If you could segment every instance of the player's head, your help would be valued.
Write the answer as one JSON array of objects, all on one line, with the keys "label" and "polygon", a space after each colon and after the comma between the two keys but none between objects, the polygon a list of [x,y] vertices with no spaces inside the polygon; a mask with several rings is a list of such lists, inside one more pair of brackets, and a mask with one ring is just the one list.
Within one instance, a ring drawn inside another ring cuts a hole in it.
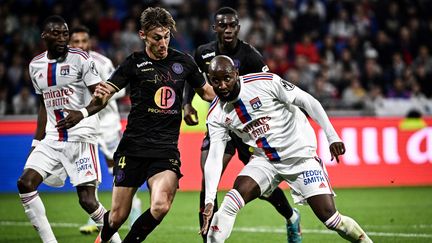
[{"label": "player's head", "polygon": [[224,55],[215,56],[211,61],[208,69],[209,73],[209,80],[215,92],[222,101],[231,101],[235,99],[238,95],[240,91],[239,78],[239,74],[237,69],[233,61],[230,57]]},{"label": "player's head", "polygon": [[238,35],[240,28],[238,15],[237,11],[229,7],[221,7],[214,15],[214,21],[213,30],[216,32],[219,45],[222,45],[223,48],[231,49],[235,48],[238,39]]},{"label": "player's head", "polygon": [[70,46],[75,48],[79,48],[87,52],[90,50],[90,32],[88,28],[84,26],[77,26],[70,31],[70,43],[69,41]]},{"label": "player's head", "polygon": [[146,51],[149,56],[157,60],[165,58],[168,54],[168,46],[170,41],[171,31],[176,31],[176,23],[171,15],[168,11],[163,8],[157,7],[149,7],[142,12],[140,20],[141,26],[141,30],[139,30],[139,36],[144,42],[146,46]]},{"label": "player's head", "polygon": [[43,31],[41,37],[44,41],[47,47],[49,56],[54,57],[52,58],[57,58],[64,55],[67,51],[67,45],[69,41],[69,30],[66,21],[62,17],[57,15],[54,15],[47,18],[43,23]]}]

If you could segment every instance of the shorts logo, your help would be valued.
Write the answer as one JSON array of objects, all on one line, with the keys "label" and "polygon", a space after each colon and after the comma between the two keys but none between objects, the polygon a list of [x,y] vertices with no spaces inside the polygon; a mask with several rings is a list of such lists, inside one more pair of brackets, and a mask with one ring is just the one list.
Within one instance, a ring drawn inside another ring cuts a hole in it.
[{"label": "shorts logo", "polygon": [[183,69],[184,70],[182,65],[179,63],[175,63],[172,65],[172,69],[176,74],[180,74],[183,73]]},{"label": "shorts logo", "polygon": [[233,122],[232,119],[231,119],[228,117],[226,117],[225,121],[225,125],[229,125]]},{"label": "shorts logo", "polygon": [[320,188],[326,188],[327,187],[324,182],[322,182],[319,187]]},{"label": "shorts logo", "polygon": [[125,178],[125,174],[123,170],[119,170],[116,172],[115,181],[117,183],[118,183],[124,180]]},{"label": "shorts logo", "polygon": [[65,66],[61,66],[60,71],[60,75],[65,76],[65,75],[69,75],[70,70],[69,65],[63,65]]},{"label": "shorts logo", "polygon": [[92,176],[94,174],[90,171],[87,171],[85,175],[86,176]]},{"label": "shorts logo", "polygon": [[252,106],[253,110],[259,109],[262,105],[262,103],[259,98],[260,97],[255,97],[255,98],[249,101],[250,105]]},{"label": "shorts logo", "polygon": [[304,185],[307,185],[315,183],[320,183],[320,186],[318,187],[322,188],[322,183],[325,186],[324,182],[326,182],[325,177],[324,179],[323,171],[319,170],[310,170],[302,172]]}]

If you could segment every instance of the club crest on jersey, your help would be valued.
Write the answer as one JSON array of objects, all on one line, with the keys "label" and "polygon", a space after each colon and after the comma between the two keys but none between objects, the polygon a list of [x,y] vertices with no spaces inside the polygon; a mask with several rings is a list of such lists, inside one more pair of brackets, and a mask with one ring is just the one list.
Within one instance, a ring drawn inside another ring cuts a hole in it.
[{"label": "club crest on jersey", "polygon": [[177,74],[181,74],[183,71],[184,70],[183,67],[180,63],[174,63],[172,66],[172,70]]},{"label": "club crest on jersey", "polygon": [[63,65],[65,66],[61,66],[60,71],[60,75],[65,76],[65,75],[69,75],[70,70],[70,66],[68,65]]},{"label": "club crest on jersey", "polygon": [[262,103],[259,98],[260,97],[255,97],[255,98],[249,101],[250,105],[252,106],[253,110],[259,109],[262,105]]}]

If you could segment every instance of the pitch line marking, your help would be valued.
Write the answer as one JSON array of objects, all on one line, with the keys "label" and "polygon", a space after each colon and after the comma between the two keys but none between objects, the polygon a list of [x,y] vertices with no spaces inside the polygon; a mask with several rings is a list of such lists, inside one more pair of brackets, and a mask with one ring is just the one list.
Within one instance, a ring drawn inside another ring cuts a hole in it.
[{"label": "pitch line marking", "polygon": [[[233,231],[239,232],[260,233],[277,233],[286,234],[286,230],[281,228],[271,227],[261,226],[263,227],[234,227]],[[368,231],[367,234],[371,236],[394,237],[419,238],[432,238],[432,234],[420,233],[404,233],[382,232],[376,232]],[[31,227],[31,222],[15,221],[0,221],[0,226]],[[75,223],[57,222],[50,223],[51,227],[66,228],[79,228],[82,224]],[[335,232],[330,230],[310,229],[306,229],[302,228],[302,232],[308,234],[308,233],[315,234],[336,234]],[[176,227],[184,230],[194,231],[198,231],[198,227]],[[121,228],[128,228],[130,227],[124,226]],[[427,226],[426,224],[421,226]]]}]

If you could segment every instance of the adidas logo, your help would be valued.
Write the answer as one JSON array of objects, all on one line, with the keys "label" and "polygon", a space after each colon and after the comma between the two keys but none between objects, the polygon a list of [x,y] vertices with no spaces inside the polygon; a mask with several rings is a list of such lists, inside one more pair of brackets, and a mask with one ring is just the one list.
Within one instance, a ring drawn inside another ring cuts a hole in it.
[{"label": "adidas logo", "polygon": [[91,171],[87,171],[85,175],[86,176],[92,176],[93,175]]},{"label": "adidas logo", "polygon": [[225,121],[225,125],[228,125],[232,123],[232,119],[231,119],[228,117],[226,117]]},{"label": "adidas logo", "polygon": [[320,183],[319,188],[326,188],[327,187],[322,181],[321,184]]},{"label": "adidas logo", "polygon": [[214,232],[221,232],[217,225],[213,225],[215,226],[210,226],[210,230]]}]

